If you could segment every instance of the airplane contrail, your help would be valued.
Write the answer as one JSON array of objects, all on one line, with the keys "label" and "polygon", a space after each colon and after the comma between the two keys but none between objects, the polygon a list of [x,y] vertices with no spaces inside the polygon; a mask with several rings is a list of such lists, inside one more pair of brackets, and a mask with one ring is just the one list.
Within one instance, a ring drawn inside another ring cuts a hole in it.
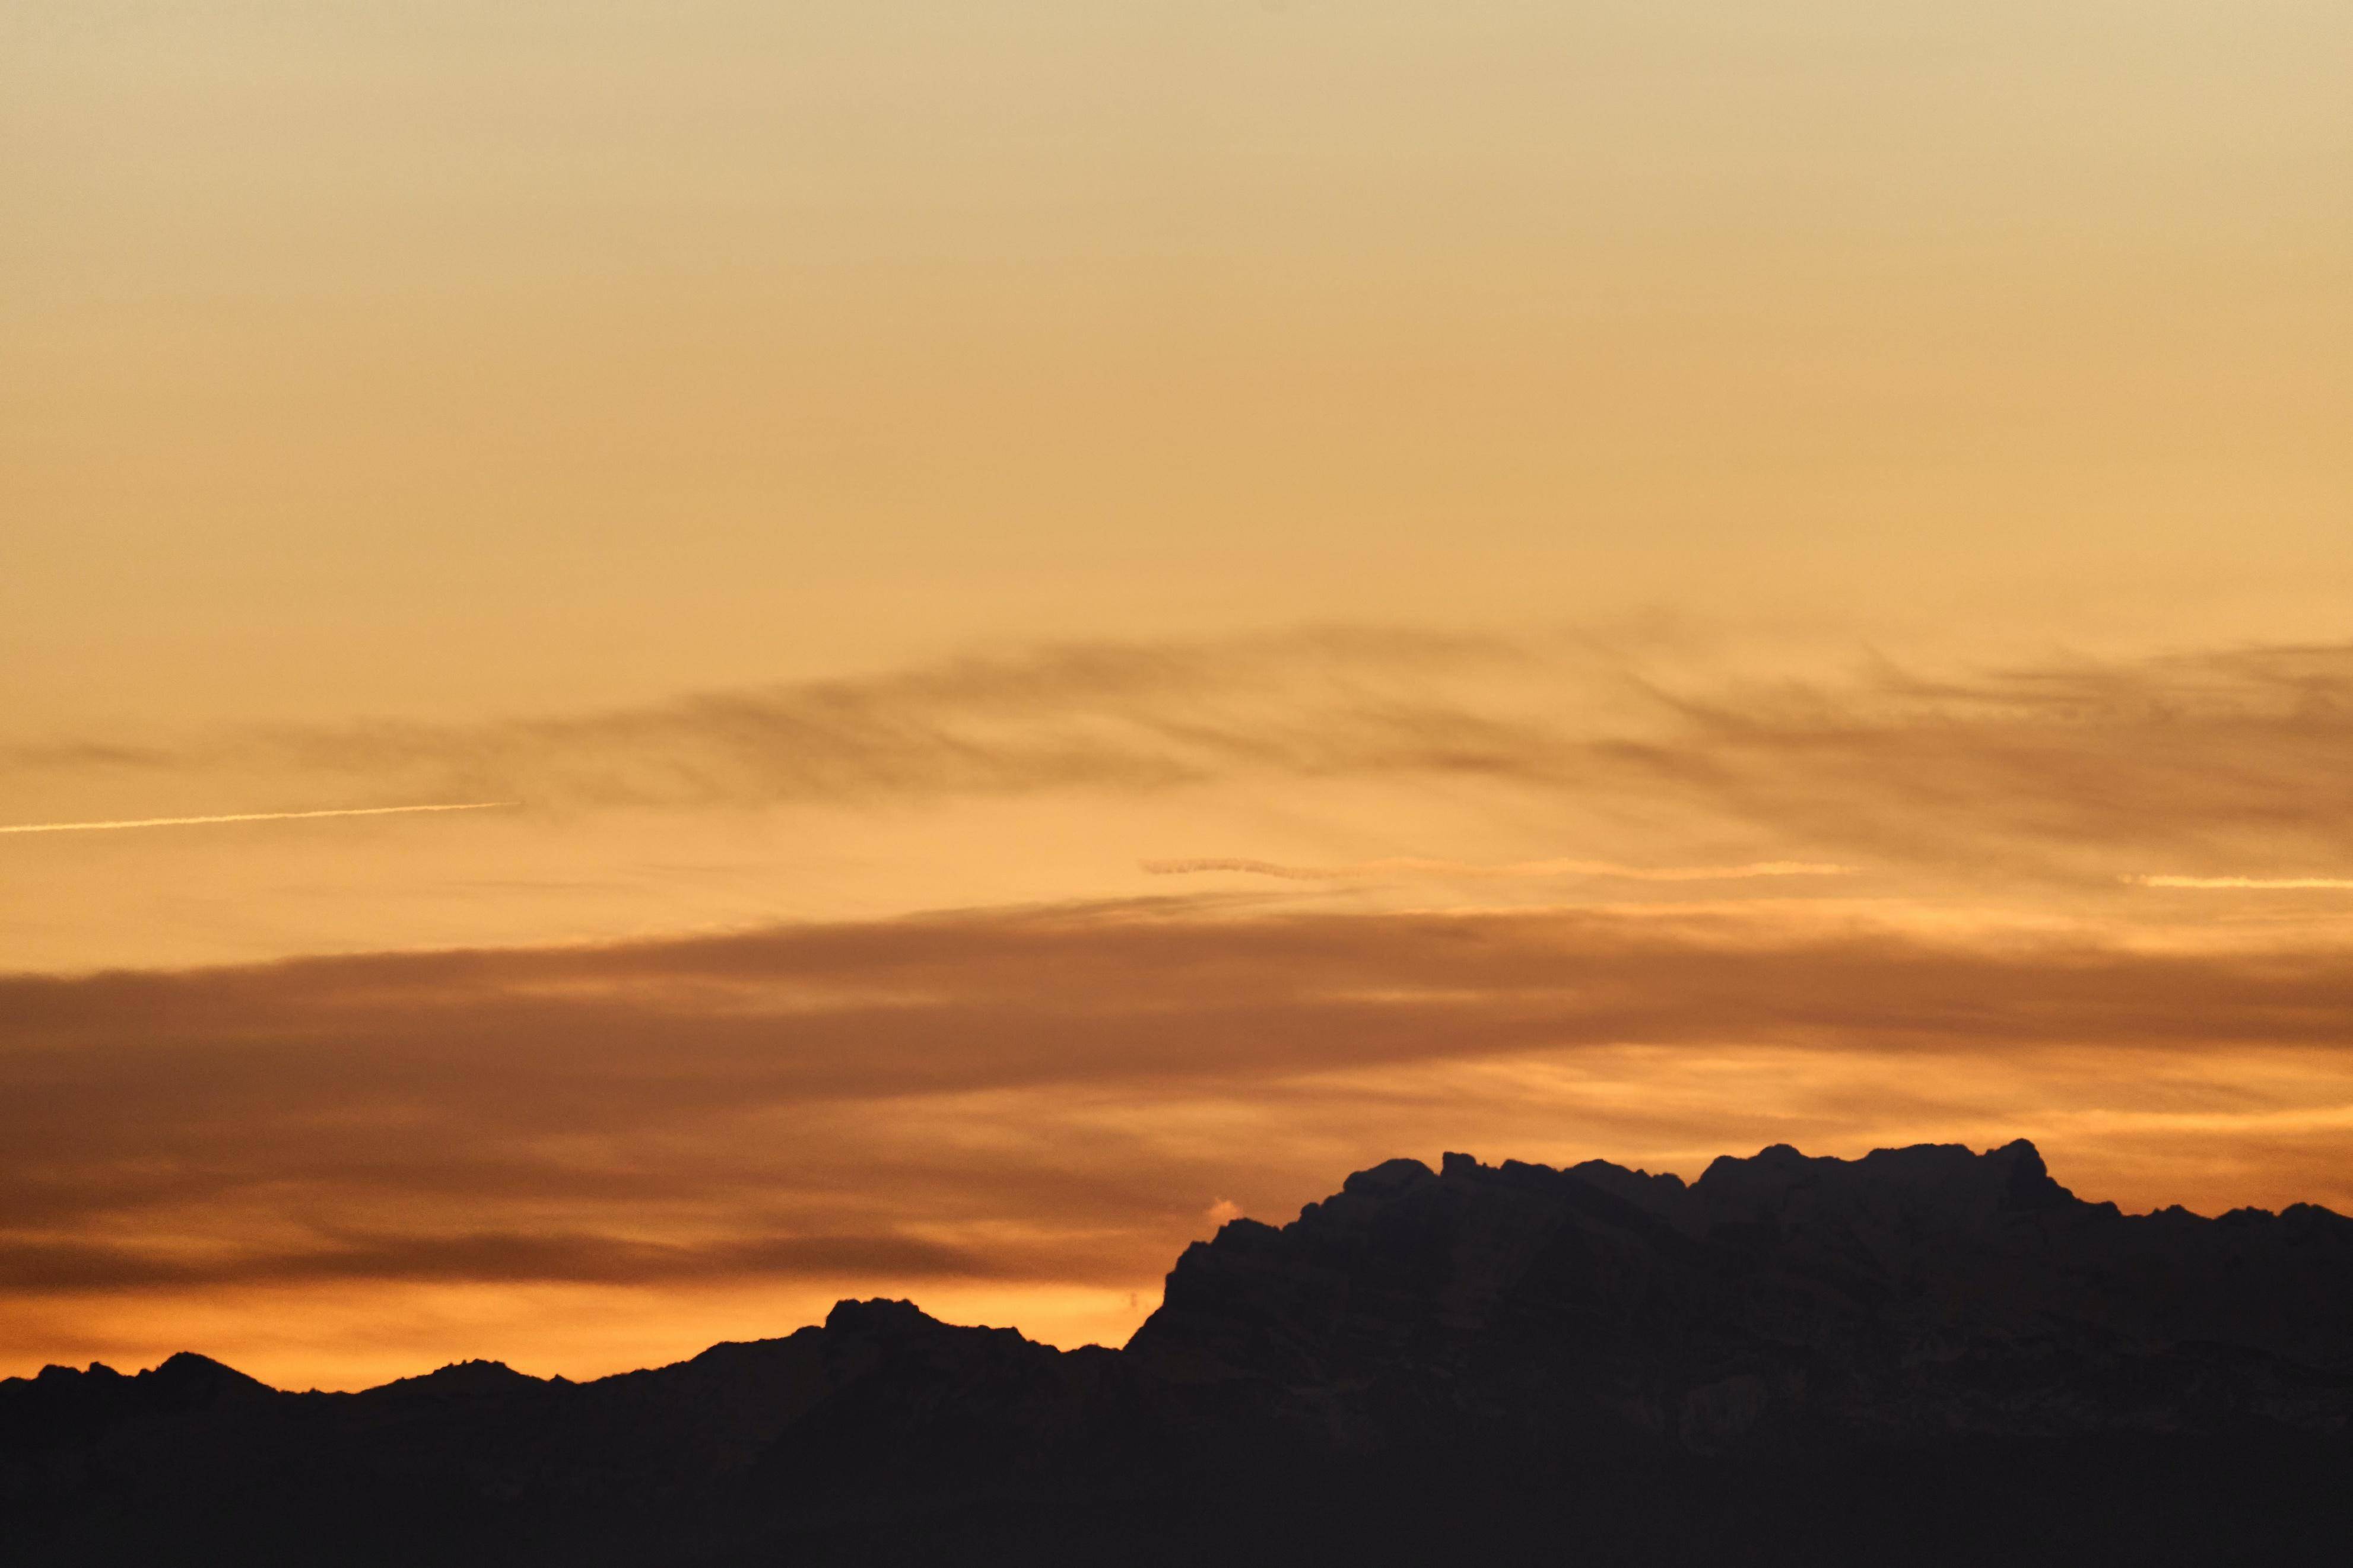
[{"label": "airplane contrail", "polygon": [[2319,877],[2264,878],[2235,877],[2199,877],[2167,875],[2127,877],[2126,881],[2155,888],[2286,889],[2353,889],[2353,879]]},{"label": "airplane contrail", "polygon": [[513,806],[522,803],[511,802],[431,804],[365,808],[346,808],[290,812],[248,813],[162,818],[11,825],[0,825],[0,834],[20,834],[111,830],[119,829],[421,813],[470,811]]},{"label": "airplane contrail", "polygon": [[1290,866],[1263,860],[1229,858],[1142,860],[1140,868],[1155,875],[1230,871],[1303,880],[1341,879],[1386,874],[1412,874],[1472,878],[1537,878],[1569,875],[1671,882],[1793,876],[1852,876],[1856,868],[1841,865],[1788,861],[1760,862],[1715,867],[1642,868],[1596,861],[1556,859],[1489,865],[1449,860],[1399,858],[1329,867]]}]

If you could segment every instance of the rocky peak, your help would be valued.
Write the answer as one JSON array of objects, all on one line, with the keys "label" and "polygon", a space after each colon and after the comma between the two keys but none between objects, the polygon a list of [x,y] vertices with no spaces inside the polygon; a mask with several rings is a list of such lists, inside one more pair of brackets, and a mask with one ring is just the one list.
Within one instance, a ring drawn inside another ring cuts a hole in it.
[{"label": "rocky peak", "polygon": [[518,1372],[500,1361],[474,1359],[448,1364],[427,1374],[397,1380],[385,1388],[436,1397],[465,1397],[495,1396],[543,1387],[546,1382]]},{"label": "rocky peak", "polygon": [[219,1362],[199,1354],[183,1352],[174,1354],[154,1368],[141,1373],[129,1381],[158,1402],[179,1405],[201,1405],[226,1399],[249,1398],[274,1393],[267,1384]]},{"label": "rocky peak", "polygon": [[[1385,1197],[1397,1195],[1434,1179],[1432,1171],[1419,1160],[1401,1157],[1349,1175],[1343,1184],[1344,1194]],[[1446,1173],[1454,1174],[1460,1163],[1468,1162],[1470,1156],[1450,1153],[1444,1156]]]},{"label": "rocky peak", "polygon": [[842,1334],[881,1339],[893,1339],[944,1330],[948,1327],[908,1300],[876,1298],[863,1300],[848,1299],[838,1301],[828,1314],[824,1326],[828,1334]]}]

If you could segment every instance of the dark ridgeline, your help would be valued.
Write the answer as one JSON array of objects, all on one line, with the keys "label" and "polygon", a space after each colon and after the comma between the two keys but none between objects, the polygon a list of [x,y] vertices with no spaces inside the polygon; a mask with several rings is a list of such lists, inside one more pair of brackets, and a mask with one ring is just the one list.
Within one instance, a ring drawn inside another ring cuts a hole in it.
[{"label": "dark ridgeline", "polygon": [[191,1354],[134,1377],[58,1368],[0,1384],[0,1562],[14,1563],[2341,1563],[2353,1554],[2353,1222],[2320,1208],[2133,1216],[2073,1197],[2023,1142],[1984,1154],[1926,1145],[1841,1163],[1778,1148],[1716,1163],[1694,1184],[1596,1163],[1571,1168],[1396,1161],[1362,1173],[1283,1228],[1239,1220],[1179,1259],[1162,1305],[1124,1350],[1052,1351],[1009,1331],[948,1327],[898,1301],[842,1302],[823,1327],[584,1384],[471,1362],[357,1394],[283,1394]]}]

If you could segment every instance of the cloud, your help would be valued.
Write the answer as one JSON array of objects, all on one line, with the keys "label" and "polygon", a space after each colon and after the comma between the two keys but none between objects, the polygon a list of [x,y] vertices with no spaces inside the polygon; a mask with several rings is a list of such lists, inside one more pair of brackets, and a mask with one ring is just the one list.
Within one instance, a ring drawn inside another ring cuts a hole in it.
[{"label": "cloud", "polygon": [[485,810],[516,805],[517,802],[479,802],[220,815],[124,820],[82,821],[0,826],[0,835],[90,831],[359,816]]},{"label": "cloud", "polygon": [[1330,880],[1402,875],[1472,879],[1499,879],[1600,878],[1657,882],[1683,882],[1798,876],[1852,876],[1857,868],[1824,863],[1778,861],[1708,867],[1635,867],[1577,859],[1532,860],[1496,865],[1413,858],[1395,858],[1328,867],[1293,866],[1239,857],[1143,860],[1139,867],[1150,875],[1168,875],[1231,871],[1296,880]]},{"label": "cloud", "polygon": [[277,1252],[216,1247],[193,1257],[138,1245],[0,1239],[0,1291],[70,1292],[334,1281],[512,1283],[671,1284],[755,1278],[883,1276],[900,1279],[1084,1279],[1112,1260],[1074,1248],[955,1247],[905,1235],[792,1234],[681,1247],[596,1233],[476,1232],[322,1237],[307,1248]]},{"label": "cloud", "polygon": [[[1209,643],[1064,645],[839,679],[691,695],[639,709],[468,724],[379,723],[253,731],[174,742],[100,739],[12,748],[11,767],[122,779],[240,771],[329,787],[465,800],[524,799],[544,805],[891,805],[982,796],[1320,784],[1494,791],[1537,810],[1570,806],[1663,842],[1709,846],[1704,858],[1662,854],[1658,871],[1835,864],[1961,877],[2054,879],[2108,888],[2154,858],[2188,878],[2323,879],[2353,863],[2353,801],[2339,785],[2353,759],[2353,645],[2225,649],[2131,660],[2065,658],[1935,675],[1876,661],[1838,676],[1770,682],[1662,670],[1646,652],[1563,637],[1519,640],[1381,631],[1324,631]],[[1443,857],[1374,859],[1383,874],[1632,875],[1638,863],[1621,853],[1476,869]],[[1236,855],[1229,861],[1270,876],[1361,870]]]},{"label": "cloud", "polygon": [[360,775],[380,784],[429,780],[451,794],[594,804],[881,802],[951,795],[997,795],[1065,788],[1159,789],[1253,769],[1294,773],[1477,768],[1488,753],[1501,765],[1526,742],[1500,732],[1427,682],[1484,677],[1527,664],[1526,652],[1503,640],[1395,631],[1324,631],[1203,644],[1077,644],[949,661],[871,676],[689,695],[642,708],[468,725],[392,722],[259,730],[172,744],[78,742],[13,747],[5,755],[16,768],[116,768],[132,772],[246,767]]},{"label": "cloud", "polygon": [[[1651,906],[1377,911],[1270,889],[793,925],[597,945],[365,954],[237,968],[0,978],[0,1352],[12,1310],[91,1325],[135,1302],[245,1300],[238,1291],[575,1289],[682,1294],[778,1279],[870,1295],[961,1280],[1151,1292],[1217,1202],[1277,1219],[1356,1166],[1397,1153],[1621,1159],[1692,1173],[1710,1154],[1781,1141],[1852,1154],[1880,1142],[2035,1135],[2068,1181],[2126,1202],[2353,1201],[2353,963],[2316,921],[2230,920],[2353,863],[2353,649],[2252,649],[2129,662],[2057,661],[1934,679],[1882,666],[1809,683],[1662,678],[1604,649],[1333,633],[1193,647],[1068,648],[569,718],[461,726],[361,726],[14,754],[16,767],[163,778],[188,769],[279,769],[434,801],[877,804],[1036,793],[1335,787],[1438,792],[1594,858],[1234,857],[1151,863],[1301,880],[1612,878],[1609,897],[1741,874]],[[1732,896],[1824,890],[1770,879],[1854,868],[1833,900]],[[1985,892],[2038,879],[2080,893],[2005,906]]]},{"label": "cloud", "polygon": [[0,981],[0,1296],[112,1295],[269,1283],[586,1281],[684,1289],[723,1279],[824,1278],[879,1287],[948,1279],[1149,1284],[1218,1201],[1278,1215],[1368,1158],[1446,1145],[1534,1155],[1581,1127],[1561,1156],[1734,1148],[1788,1131],[1831,1144],[1916,1126],[1918,1137],[2054,1128],[2168,1199],[2217,1191],[2214,1149],[2267,1147],[2301,1197],[2335,1196],[2352,1140],[2353,976],[2340,947],[2159,948],[2021,931],[1990,937],[1752,910],[1336,914],[1175,900],[807,926],[592,947],[330,957],[248,968]]},{"label": "cloud", "polygon": [[1841,687],[1816,685],[1661,697],[1686,717],[1685,742],[1645,753],[1662,780],[1682,780],[1746,820],[1886,860],[1949,865],[1991,857],[1989,867],[2091,875],[2100,860],[2154,851],[2196,862],[2185,873],[2254,876],[2353,860],[2353,804],[2327,783],[2353,760],[2353,646],[2227,650],[2121,662],[2055,661],[1935,680],[1881,667]]},{"label": "cloud", "polygon": [[2353,879],[2321,877],[2274,877],[2146,875],[2126,879],[2137,885],[2154,888],[2221,889],[2315,889],[2336,890],[2353,889]]}]

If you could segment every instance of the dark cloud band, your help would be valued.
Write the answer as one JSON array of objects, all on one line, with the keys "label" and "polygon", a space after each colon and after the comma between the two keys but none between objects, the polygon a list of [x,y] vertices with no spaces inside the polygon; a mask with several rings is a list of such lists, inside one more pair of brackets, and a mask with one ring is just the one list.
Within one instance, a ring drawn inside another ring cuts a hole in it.
[{"label": "dark cloud band", "polygon": [[1463,1124],[1445,1074],[1641,1048],[1664,1083],[1678,1055],[1719,1063],[1745,1051],[1862,1066],[1910,1059],[1922,1081],[1994,1083],[2058,1058],[2226,1086],[2241,1052],[2297,1052],[2320,1085],[2353,1083],[2353,970],[2337,948],[2166,952],[2030,934],[1976,940],[1852,924],[1792,931],[1784,916],[1554,911],[1453,915],[1275,913],[1174,900],[821,926],[587,948],[362,956],[226,970],[0,981],[0,1290],[129,1290],[242,1279],[703,1279],[765,1273],[1086,1279],[1156,1270],[1166,1238],[1246,1162],[1303,1158],[1245,1132],[1204,1133],[1186,1146],[1155,1119],[1166,1105],[1213,1106],[1238,1128],[1251,1107],[1280,1106],[1293,1125],[1364,1114],[1379,1094],[1427,1098],[1433,1137]]}]

